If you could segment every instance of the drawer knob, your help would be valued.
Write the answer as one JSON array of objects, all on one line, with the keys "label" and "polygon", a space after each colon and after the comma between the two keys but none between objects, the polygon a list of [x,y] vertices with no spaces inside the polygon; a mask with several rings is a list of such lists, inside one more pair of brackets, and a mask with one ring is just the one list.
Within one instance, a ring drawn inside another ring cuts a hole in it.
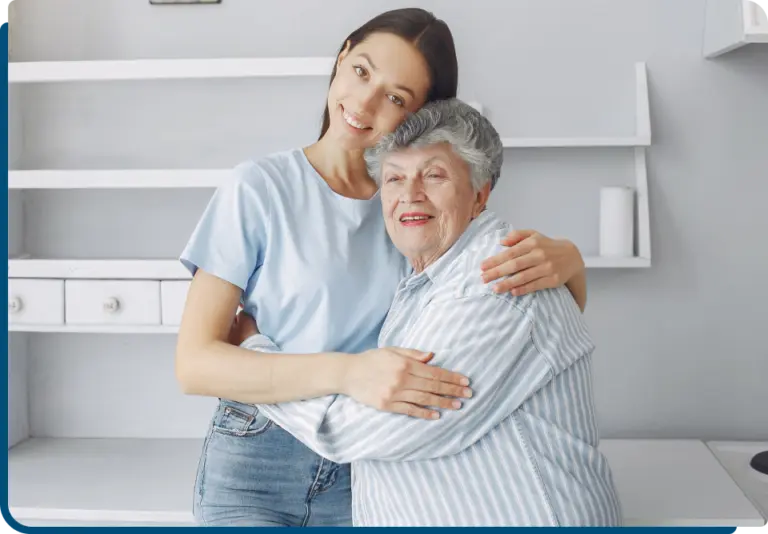
[{"label": "drawer knob", "polygon": [[9,299],[8,305],[8,309],[10,313],[17,313],[22,310],[23,306],[22,300],[18,297],[15,296]]},{"label": "drawer knob", "polygon": [[104,311],[108,313],[115,313],[119,310],[120,306],[119,300],[115,297],[109,297],[104,301],[103,306]]}]

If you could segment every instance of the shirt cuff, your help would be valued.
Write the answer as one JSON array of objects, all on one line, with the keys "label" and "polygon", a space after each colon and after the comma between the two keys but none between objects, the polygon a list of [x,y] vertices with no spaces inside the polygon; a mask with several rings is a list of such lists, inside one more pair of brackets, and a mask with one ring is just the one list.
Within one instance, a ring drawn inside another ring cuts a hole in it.
[{"label": "shirt cuff", "polygon": [[240,345],[240,347],[255,351],[268,352],[281,352],[281,350],[269,337],[262,334],[255,334],[244,340]]}]

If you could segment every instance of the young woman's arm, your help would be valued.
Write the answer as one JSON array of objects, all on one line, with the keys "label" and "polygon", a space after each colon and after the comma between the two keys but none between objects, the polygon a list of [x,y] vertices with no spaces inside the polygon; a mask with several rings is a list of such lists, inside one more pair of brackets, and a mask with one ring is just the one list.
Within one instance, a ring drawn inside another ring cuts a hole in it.
[{"label": "young woman's arm", "polygon": [[486,284],[505,276],[509,277],[497,283],[495,288],[497,292],[510,292],[517,297],[534,291],[566,285],[582,312],[586,308],[587,292],[584,260],[578,248],[570,241],[552,239],[533,230],[511,231],[501,243],[509,248],[482,263],[483,277]]},{"label": "young woman's arm", "polygon": [[[416,404],[422,397],[433,403],[437,396],[461,396],[464,376],[424,363],[432,357],[419,351],[403,349],[376,350],[357,355],[332,352],[313,354],[259,354],[230,344],[230,332],[240,299],[242,289],[200,269],[195,274],[189,290],[178,337],[175,362],[177,379],[184,393],[224,398],[246,403],[278,403],[338,393],[347,394],[364,404],[381,406],[384,410],[403,413],[407,406],[398,399],[407,399]],[[443,398],[440,404],[450,406],[450,399]]]}]

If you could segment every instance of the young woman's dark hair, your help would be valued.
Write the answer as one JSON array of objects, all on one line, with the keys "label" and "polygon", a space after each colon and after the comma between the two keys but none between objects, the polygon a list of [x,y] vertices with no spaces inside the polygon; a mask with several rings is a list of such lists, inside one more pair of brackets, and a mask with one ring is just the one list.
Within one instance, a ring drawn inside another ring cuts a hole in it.
[{"label": "young woman's dark hair", "polygon": [[[389,11],[378,15],[350,34],[342,43],[337,56],[342,52],[349,42],[350,51],[371,34],[379,32],[394,34],[413,44],[420,52],[428,65],[430,78],[430,88],[425,102],[456,97],[458,86],[458,63],[452,34],[446,23],[436,17],[431,13],[419,8],[405,8]],[[320,138],[327,132],[330,122],[329,111],[326,103],[321,127]],[[336,74],[336,64],[335,63],[330,77],[331,84]]]}]

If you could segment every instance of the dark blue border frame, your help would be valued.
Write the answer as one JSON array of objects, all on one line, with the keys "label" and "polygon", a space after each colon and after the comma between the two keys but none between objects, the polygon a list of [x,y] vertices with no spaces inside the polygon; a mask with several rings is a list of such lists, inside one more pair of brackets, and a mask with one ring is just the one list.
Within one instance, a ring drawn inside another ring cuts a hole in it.
[{"label": "dark blue border frame", "polygon": [[[109,528],[111,527],[27,527],[17,522],[11,515],[9,510],[8,479],[8,458],[6,455],[6,462],[0,462],[0,467],[5,484],[0,485],[0,508],[4,519],[8,525],[20,532],[29,532],[52,529],[61,530],[72,530],[82,528],[86,528],[90,531]],[[1,190],[5,200],[3,205],[7,206],[8,194],[8,84],[3,85],[3,99],[6,103],[2,108],[2,115],[5,126],[2,131],[6,148],[3,152],[3,162],[6,169],[5,187]],[[736,531],[735,527],[628,527],[637,532],[651,531],[658,532],[663,529],[681,529],[689,533],[704,532],[710,534],[726,534]],[[7,59],[2,65],[4,79],[8,80],[8,24],[4,23],[0,28],[0,51]],[[6,442],[8,438],[8,393],[7,388],[4,400],[5,406],[2,411],[2,420],[0,424]],[[8,382],[8,354],[7,347],[8,337],[4,340],[6,345],[4,368],[6,372],[6,389]],[[6,230],[1,236],[7,250],[8,244],[7,221]],[[129,531],[154,527],[113,527]],[[4,283],[2,291],[7,302],[8,285]],[[330,527],[313,527],[322,530],[337,530]],[[538,527],[528,527],[523,530],[538,531]],[[194,529],[200,527],[171,527],[179,529]],[[586,529],[598,531],[603,529],[590,527]],[[411,528],[407,530],[424,530],[421,528]],[[217,529],[222,527],[204,527]],[[5,312],[7,323],[7,306]],[[7,262],[5,271],[7,276]]]}]

